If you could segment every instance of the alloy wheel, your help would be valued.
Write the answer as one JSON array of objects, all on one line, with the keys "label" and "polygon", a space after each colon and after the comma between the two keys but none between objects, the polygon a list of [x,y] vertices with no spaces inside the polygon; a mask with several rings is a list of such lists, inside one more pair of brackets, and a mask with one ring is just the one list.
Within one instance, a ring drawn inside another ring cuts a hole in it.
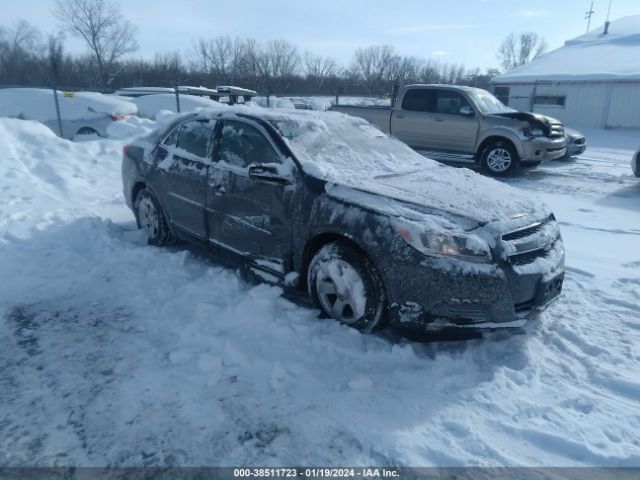
[{"label": "alloy wheel", "polygon": [[332,259],[322,265],[316,278],[316,287],[318,298],[324,310],[334,318],[348,325],[358,321],[365,315],[366,299],[364,281],[353,266],[341,259]]}]

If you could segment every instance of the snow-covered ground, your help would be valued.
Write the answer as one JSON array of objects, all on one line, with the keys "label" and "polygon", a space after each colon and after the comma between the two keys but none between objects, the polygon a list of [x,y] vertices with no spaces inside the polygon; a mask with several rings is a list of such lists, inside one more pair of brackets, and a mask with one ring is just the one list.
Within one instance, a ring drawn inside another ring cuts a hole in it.
[{"label": "snow-covered ground", "polygon": [[318,319],[314,310],[282,298],[280,288],[246,282],[241,274],[185,246],[159,249],[143,246],[120,192],[120,141],[108,140],[74,143],[63,140],[35,122],[0,119],[0,388],[0,465],[504,465],[559,466],[582,465],[639,466],[640,454],[640,179],[633,177],[628,163],[640,140],[636,133],[586,132],[590,146],[580,159],[549,164],[506,181],[549,203],[561,223],[567,255],[566,285],[560,300],[519,332],[457,342],[415,343],[388,333],[365,335],[332,321]]}]

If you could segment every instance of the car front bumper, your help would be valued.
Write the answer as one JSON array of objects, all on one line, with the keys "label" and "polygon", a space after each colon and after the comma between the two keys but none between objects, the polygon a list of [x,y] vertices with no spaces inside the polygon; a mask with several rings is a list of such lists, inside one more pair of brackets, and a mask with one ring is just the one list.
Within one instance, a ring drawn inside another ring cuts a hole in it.
[{"label": "car front bumper", "polygon": [[435,331],[453,327],[457,328],[490,329],[521,326],[526,320],[545,308],[557,298],[561,291],[564,278],[564,249],[561,238],[558,238],[539,267],[533,269],[533,264],[520,266],[512,265],[506,261],[494,265],[462,262],[455,260],[437,260],[425,259],[412,263],[396,264],[396,282],[387,282],[390,304],[390,320],[393,327],[424,331]]},{"label": "car front bumper", "polygon": [[538,138],[529,139],[522,142],[522,151],[520,152],[520,161],[523,163],[541,162],[548,161],[563,157],[567,151],[566,139],[563,137],[552,138],[544,137],[536,137]]}]

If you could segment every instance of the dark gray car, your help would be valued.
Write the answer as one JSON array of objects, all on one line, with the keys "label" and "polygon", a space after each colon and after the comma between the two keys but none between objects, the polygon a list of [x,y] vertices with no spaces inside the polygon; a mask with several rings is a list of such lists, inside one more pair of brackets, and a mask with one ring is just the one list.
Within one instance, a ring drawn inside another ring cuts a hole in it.
[{"label": "dark gray car", "polygon": [[545,206],[496,181],[464,169],[451,168],[425,158],[363,120],[333,112],[289,112],[235,107],[183,116],[167,126],[124,148],[122,167],[125,199],[153,245],[165,245],[180,239],[229,254],[270,281],[306,291],[324,314],[359,329],[374,330],[388,323],[427,331],[451,326],[479,328],[520,325],[528,314],[545,306],[560,293],[564,272],[564,251],[557,221]]}]

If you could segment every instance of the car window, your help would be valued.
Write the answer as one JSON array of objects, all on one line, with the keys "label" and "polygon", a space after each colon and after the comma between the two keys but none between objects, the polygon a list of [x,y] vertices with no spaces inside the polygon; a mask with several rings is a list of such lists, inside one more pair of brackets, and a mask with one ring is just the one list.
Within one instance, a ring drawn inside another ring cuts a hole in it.
[{"label": "car window", "polygon": [[179,127],[174,128],[171,132],[166,138],[163,143],[163,145],[168,147],[171,146],[175,146],[177,143],[178,136],[181,126],[177,126]]},{"label": "car window", "polygon": [[464,106],[470,106],[466,99],[459,93],[454,91],[440,90],[437,96],[436,109],[437,113],[448,114],[460,114],[460,108]]},{"label": "car window", "polygon": [[430,89],[413,89],[408,91],[407,91],[403,99],[402,106],[402,110],[429,112],[435,112],[435,100],[436,96],[434,91]]},{"label": "car window", "polygon": [[219,152],[219,160],[240,168],[245,168],[254,163],[280,163],[279,157],[270,143],[267,139],[259,130],[252,126],[241,122],[233,121],[225,121],[222,131]]},{"label": "car window", "polygon": [[198,157],[206,158],[209,150],[209,146],[213,130],[212,122],[207,121],[196,120],[186,122],[182,124],[177,142],[177,147],[182,149]]}]

